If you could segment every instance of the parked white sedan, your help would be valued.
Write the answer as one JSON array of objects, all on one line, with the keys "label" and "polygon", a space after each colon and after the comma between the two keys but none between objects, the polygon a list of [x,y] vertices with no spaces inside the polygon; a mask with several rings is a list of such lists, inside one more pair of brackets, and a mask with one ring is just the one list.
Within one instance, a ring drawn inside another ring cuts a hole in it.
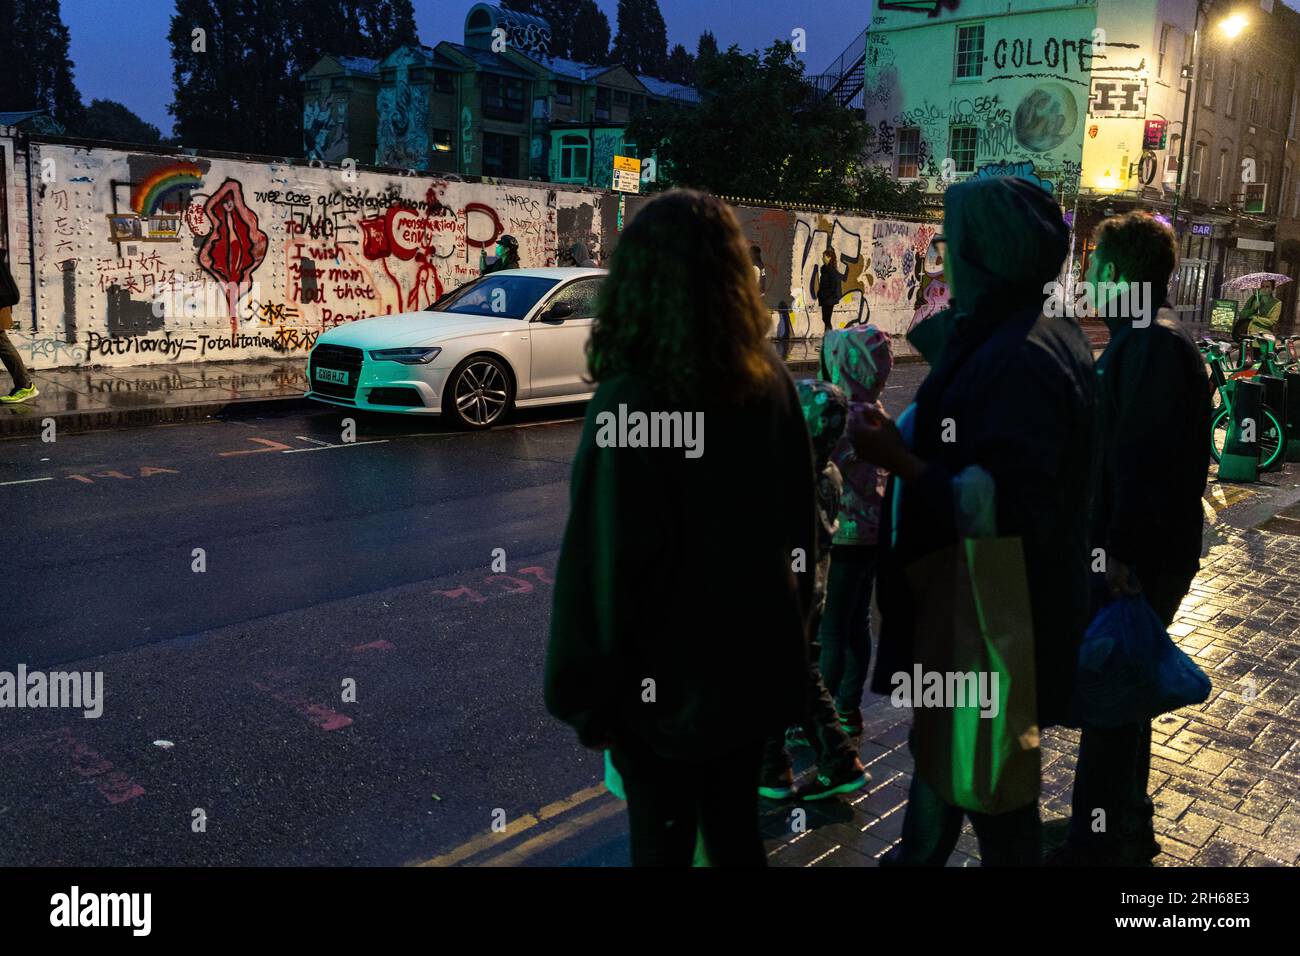
[{"label": "parked white sedan", "polygon": [[586,347],[605,270],[589,268],[512,269],[488,274],[443,297],[424,311],[368,318],[338,326],[321,333],[309,356],[307,398],[345,407],[406,414],[445,415],[456,425],[481,430],[501,421],[515,407],[534,407],[589,399],[595,388],[587,381]]}]

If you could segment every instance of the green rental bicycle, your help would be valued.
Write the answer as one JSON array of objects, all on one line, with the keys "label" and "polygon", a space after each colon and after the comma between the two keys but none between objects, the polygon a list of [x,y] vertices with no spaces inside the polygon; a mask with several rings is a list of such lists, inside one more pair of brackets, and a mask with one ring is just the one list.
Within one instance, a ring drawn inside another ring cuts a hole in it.
[{"label": "green rental bicycle", "polygon": [[[1241,378],[1249,378],[1258,373],[1258,369],[1228,369],[1228,363],[1233,344],[1229,342],[1219,342],[1203,339],[1200,343],[1201,351],[1210,368],[1210,374],[1219,401],[1211,422],[1210,437],[1212,455],[1216,463],[1220,461],[1228,439],[1228,434],[1232,421],[1232,403],[1235,381]],[[1256,442],[1259,456],[1259,470],[1264,471],[1276,466],[1282,460],[1286,445],[1285,435],[1280,416],[1269,406],[1263,404]]]}]

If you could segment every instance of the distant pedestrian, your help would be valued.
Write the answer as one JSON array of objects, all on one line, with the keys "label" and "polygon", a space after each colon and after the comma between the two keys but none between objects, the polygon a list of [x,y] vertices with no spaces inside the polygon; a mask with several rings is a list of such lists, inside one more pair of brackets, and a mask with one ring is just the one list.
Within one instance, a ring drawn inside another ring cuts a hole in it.
[{"label": "distant pedestrian", "polygon": [[495,249],[496,259],[490,264],[482,267],[480,274],[484,275],[508,269],[516,269],[520,267],[518,239],[508,234],[503,234],[498,239]]},{"label": "distant pedestrian", "polygon": [[[1019,538],[1023,567],[1001,570],[1023,575],[1019,587],[1027,589],[1031,622],[1016,621],[1016,632],[1031,633],[1038,727],[1057,725],[1068,717],[1080,644],[1088,619],[1088,509],[1091,487],[1095,377],[1086,338],[1075,323],[1044,315],[1044,286],[1056,279],[1068,250],[1068,232],[1053,198],[1036,184],[1013,176],[951,185],[944,198],[951,310],[919,323],[917,330],[948,335],[931,353],[934,363],[905,418],[905,433],[878,410],[851,417],[847,431],[858,455],[897,475],[885,504],[878,600],[883,622],[872,689],[888,695],[918,666],[918,618],[936,605],[954,605],[953,584],[909,577],[906,569],[969,538]],[[921,741],[912,736],[912,753],[926,746],[930,769],[948,779],[913,774],[900,843],[881,864],[942,866],[955,848],[965,815],[972,821],[984,866],[1039,864],[1042,833],[1036,800],[986,813],[948,803],[939,792],[972,773],[955,741]],[[1036,728],[1027,728],[1018,743],[1037,747]],[[936,757],[932,746],[953,748]]]},{"label": "distant pedestrian", "polygon": [[[766,744],[758,794],[768,799],[783,800],[795,795],[801,800],[820,800],[861,789],[870,780],[848,735],[842,729],[820,670],[821,652],[815,636],[826,603],[828,579],[833,572],[831,548],[838,524],[842,487],[841,475],[831,457],[842,436],[848,410],[848,402],[842,390],[827,382],[805,378],[795,383],[812,442],[817,479],[818,545],[814,568],[813,616],[809,626],[810,640],[805,714],[792,733],[771,735]],[[817,759],[817,777],[795,792],[792,763],[786,751],[786,742],[811,746]]]},{"label": "distant pedestrian", "polygon": [[[1109,345],[1098,361],[1100,470],[1092,523],[1092,545],[1099,550],[1106,570],[1094,578],[1094,608],[1119,595],[1142,594],[1168,628],[1199,567],[1203,527],[1203,495],[1208,473],[1211,389],[1198,348],[1167,300],[1168,282],[1178,258],[1174,232],[1150,215],[1135,212],[1106,219],[1097,228],[1087,278],[1091,284],[1114,283],[1123,303],[1125,290],[1137,282],[1150,284],[1143,301],[1158,305],[1156,315],[1130,316],[1118,308],[1098,308],[1110,329]],[[1061,863],[1145,864],[1160,851],[1153,828],[1153,803],[1147,794],[1152,728],[1146,723],[1114,729],[1083,727],[1075,776],[1071,828]]]},{"label": "distant pedestrian", "polygon": [[569,251],[569,255],[575,267],[588,268],[597,268],[597,263],[593,260],[586,244],[580,241],[572,243]]},{"label": "distant pedestrian", "polygon": [[840,270],[841,266],[839,253],[829,247],[823,254],[823,260],[817,276],[815,294],[821,309],[825,333],[833,330],[833,315],[835,307],[843,297],[843,275]]},{"label": "distant pedestrian", "polygon": [[[584,746],[609,750],[626,792],[633,865],[690,866],[698,832],[712,865],[766,865],[758,823],[758,783],[764,741],[803,715],[813,578],[796,560],[816,554],[816,496],[811,446],[794,385],[769,343],[770,319],[758,293],[746,244],[732,210],[714,196],[674,189],[650,201],[622,234],[604,285],[589,348],[589,369],[597,384],[571,474],[570,511],[558,565],[545,676],[546,707],[576,729]],[[639,413],[667,422],[704,421],[697,456],[674,441],[638,442],[611,433],[610,418],[629,419]]]},{"label": "distant pedestrian", "polygon": [[8,393],[0,396],[0,403],[13,405],[26,402],[37,396],[39,392],[18,351],[6,333],[12,326],[12,308],[20,301],[17,286],[8,267],[7,256],[0,254],[0,359],[13,381],[13,387]]},{"label": "distant pedestrian", "polygon": [[[871,600],[877,567],[879,526],[888,473],[858,456],[846,435],[836,443],[832,458],[844,480],[834,543],[826,608],[820,627],[821,674],[834,700],[835,709],[842,728],[850,735],[861,735],[863,728],[861,705],[871,659]],[[868,406],[884,411],[879,399],[892,369],[893,359],[889,336],[873,325],[853,325],[827,334],[821,352],[822,377],[842,389],[855,409]]]},{"label": "distant pedestrian", "polygon": [[1250,299],[1242,313],[1242,318],[1246,320],[1246,335],[1268,334],[1275,334],[1281,317],[1281,300],[1275,296],[1275,282],[1267,281],[1260,285]]}]

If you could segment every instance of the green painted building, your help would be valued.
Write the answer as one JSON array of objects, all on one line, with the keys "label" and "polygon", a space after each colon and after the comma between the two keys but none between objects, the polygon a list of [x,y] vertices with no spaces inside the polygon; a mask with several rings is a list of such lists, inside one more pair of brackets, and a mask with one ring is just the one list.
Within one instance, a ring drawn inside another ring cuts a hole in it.
[{"label": "green painted building", "polygon": [[550,28],[545,19],[477,2],[466,15],[464,42],[399,48],[380,61],[326,56],[303,76],[305,154],[332,163],[351,157],[360,163],[422,171],[610,186],[613,155],[637,155],[635,145],[626,142],[626,126],[653,100],[698,101],[694,89],[655,78],[637,75],[623,67],[579,63],[548,55]]}]

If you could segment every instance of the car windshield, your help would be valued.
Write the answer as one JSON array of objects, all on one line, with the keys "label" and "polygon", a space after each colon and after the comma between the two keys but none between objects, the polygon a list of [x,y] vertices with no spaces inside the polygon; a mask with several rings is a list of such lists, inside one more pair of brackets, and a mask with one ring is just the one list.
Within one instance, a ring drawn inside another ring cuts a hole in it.
[{"label": "car windshield", "polygon": [[520,319],[526,316],[538,301],[557,284],[558,279],[503,273],[498,273],[483,277],[451,293],[429,306],[425,311],[430,311]]}]

